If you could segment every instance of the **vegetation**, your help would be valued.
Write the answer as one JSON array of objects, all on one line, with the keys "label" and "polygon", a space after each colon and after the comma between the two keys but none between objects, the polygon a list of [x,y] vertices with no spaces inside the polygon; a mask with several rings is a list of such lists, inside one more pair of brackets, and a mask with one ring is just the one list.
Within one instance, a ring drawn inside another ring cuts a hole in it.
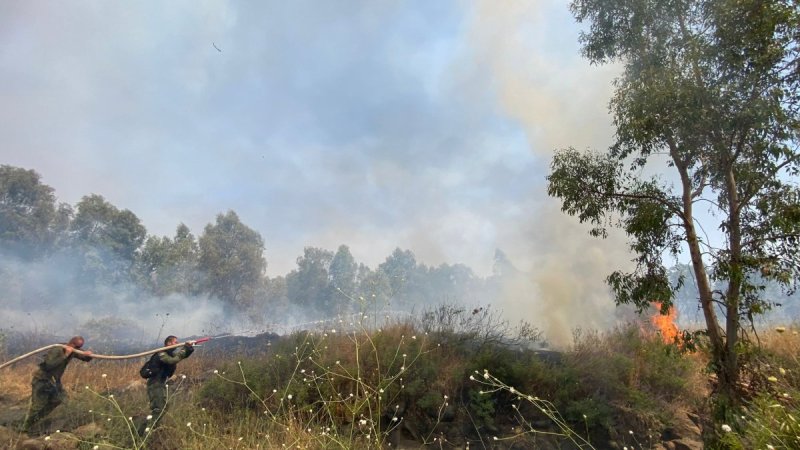
[{"label": "vegetation", "polygon": [[[75,206],[57,202],[54,191],[32,170],[0,165],[0,282],[8,315],[57,304],[80,305],[95,300],[114,307],[146,298],[197,297],[214,299],[239,317],[318,320],[339,317],[339,325],[292,333],[259,357],[225,354],[188,360],[172,389],[171,408],[163,427],[140,436],[133,432],[134,419],[152,420],[141,414],[145,401],[132,365],[99,363],[69,369],[71,401],[55,414],[70,430],[94,423],[93,432],[53,434],[50,439],[78,440],[83,448],[272,448],[277,446],[313,448],[377,448],[408,438],[419,444],[588,448],[612,446],[650,448],[671,440],[690,415],[696,429],[703,428],[708,448],[798,448],[798,396],[800,392],[797,330],[781,327],[765,335],[755,321],[798,287],[800,264],[796,252],[800,231],[800,33],[798,0],[572,0],[572,13],[588,26],[581,39],[585,56],[594,64],[617,63],[623,68],[610,103],[617,139],[606,152],[561,149],[554,154],[547,192],[561,200],[563,211],[593,225],[592,235],[603,238],[612,226],[626,231],[637,266],[630,272],[614,271],[607,279],[617,302],[644,310],[657,301],[665,314],[677,302],[694,302],[703,315],[703,330],[667,344],[635,323],[607,332],[575,329],[573,345],[562,353],[535,352],[529,345],[544,338],[531,325],[503,323],[487,305],[501,293],[504,279],[519,275],[499,250],[492,277],[480,278],[464,265],[425,266],[410,251],[398,248],[374,269],[358,263],[344,244],[335,251],[308,246],[286,276],[266,277],[267,257],[261,235],[227,210],[197,236],[180,223],[173,237],[151,236],[133,212],[116,207],[99,194],[86,195]],[[125,333],[144,333],[131,319],[100,315],[76,327],[112,344]],[[18,400],[27,395],[28,364],[0,381],[1,401],[12,391]],[[388,325],[376,316],[390,310],[414,311],[425,310],[417,319]],[[18,317],[10,317],[0,336],[0,354],[8,352]],[[664,257],[685,254],[691,263],[667,268]],[[705,231],[718,231],[721,239],[710,239]],[[43,333],[35,328],[26,335],[32,339]]]},{"label": "vegetation", "polygon": [[106,303],[113,309],[115,303],[139,301],[143,297],[165,298],[174,297],[212,298],[225,306],[227,313],[258,319],[265,317],[317,320],[355,312],[367,307],[374,311],[388,309],[410,311],[445,302],[489,303],[497,295],[499,280],[478,278],[467,266],[443,264],[435,268],[418,263],[412,251],[397,249],[375,269],[358,263],[345,244],[334,251],[309,246],[297,260],[297,268],[284,276],[270,278],[265,275],[267,257],[262,236],[242,222],[233,210],[219,215],[196,237],[185,224],[178,224],[174,237],[149,235],[134,212],[118,208],[98,194],[86,195],[75,205],[57,204],[54,190],[43,183],[35,171],[4,165],[0,167],[0,285],[8,294],[7,307],[34,307],[71,302]]},{"label": "vegetation", "polygon": [[[796,183],[800,164],[800,33],[800,10],[796,0],[710,0],[688,1],[637,0],[574,0],[570,6],[577,20],[589,26],[581,38],[584,55],[594,64],[617,62],[623,66],[610,106],[616,128],[616,141],[606,153],[568,149],[556,152],[549,178],[549,193],[562,201],[564,211],[594,225],[592,235],[604,237],[609,226],[619,226],[629,235],[637,266],[632,273],[616,271],[607,278],[619,303],[631,303],[643,308],[658,300],[666,311],[684,280],[670,284],[663,256],[688,252],[704,318],[713,371],[717,376],[719,420],[728,420],[736,415],[743,353],[750,351],[746,323],[773,305],[762,294],[768,280],[790,290],[796,288],[800,273],[796,250],[800,234],[800,191]],[[704,231],[717,230],[723,235],[719,242],[710,241]],[[672,173],[677,187],[662,174],[663,162]],[[698,207],[709,211],[708,221],[698,220]],[[644,175],[655,168],[657,176]]]},{"label": "vegetation", "polygon": [[[607,448],[612,445],[654,449],[661,441],[698,439],[679,426],[689,414],[705,415],[705,383],[695,377],[704,361],[701,355],[684,353],[635,324],[605,334],[577,332],[573,347],[562,354],[540,353],[493,341],[481,344],[448,331],[426,332],[414,322],[403,322],[372,330],[364,326],[367,316],[361,322],[345,323],[339,329],[327,328],[294,333],[274,343],[262,356],[240,359],[236,354],[218,355],[203,347],[181,364],[171,388],[168,413],[161,426],[139,438],[133,430],[138,420],[146,420],[146,396],[137,375],[138,362],[97,361],[70,366],[64,380],[71,399],[53,413],[47,433],[53,440],[58,426],[64,439],[82,440],[85,448],[208,448],[213,445],[222,448],[378,448],[412,443],[447,448],[520,446],[524,448]],[[0,387],[8,394],[24,400],[29,366],[16,366]],[[786,371],[800,370],[796,362],[784,365]],[[751,437],[742,427],[742,438]],[[796,387],[797,379],[786,379]]]}]

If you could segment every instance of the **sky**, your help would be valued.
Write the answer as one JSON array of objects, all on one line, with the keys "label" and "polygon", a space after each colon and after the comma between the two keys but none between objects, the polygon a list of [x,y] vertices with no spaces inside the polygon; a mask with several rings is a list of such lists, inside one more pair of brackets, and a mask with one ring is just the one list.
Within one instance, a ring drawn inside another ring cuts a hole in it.
[{"label": "sky", "polygon": [[173,236],[178,223],[185,223],[197,237],[218,214],[232,210],[264,239],[268,276],[286,275],[307,245],[332,250],[347,244],[357,261],[375,268],[396,248],[412,250],[421,264],[466,264],[480,276],[490,275],[496,248],[532,278],[509,309],[542,315],[546,302],[570,304],[558,314],[598,314],[580,302],[588,298],[610,303],[603,280],[614,267],[627,265],[631,258],[618,234],[606,240],[591,239],[575,219],[562,215],[557,201],[546,196],[546,177],[554,149],[568,147],[605,149],[614,136],[607,108],[617,67],[591,66],[580,54],[578,28],[565,1],[420,0],[262,1],[0,2],[0,163],[36,170],[60,201],[74,205],[85,195],[100,194],[118,208],[134,211],[150,234]]}]

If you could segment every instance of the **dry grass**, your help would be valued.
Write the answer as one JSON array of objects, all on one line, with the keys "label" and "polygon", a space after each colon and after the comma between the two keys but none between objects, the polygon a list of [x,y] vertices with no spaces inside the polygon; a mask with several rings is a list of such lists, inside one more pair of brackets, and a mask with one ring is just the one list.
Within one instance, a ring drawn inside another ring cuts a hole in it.
[{"label": "dry grass", "polygon": [[0,371],[0,391],[3,397],[6,397],[13,403],[26,399],[30,396],[31,384],[30,386],[31,375],[36,368],[36,362],[32,359],[25,360]]},{"label": "dry grass", "polygon": [[787,327],[783,326],[779,327],[774,327],[761,335],[762,346],[777,355],[784,358],[797,360],[798,354],[798,349],[800,349],[800,326],[795,325]]},{"label": "dry grass", "polygon": [[[505,395],[468,399],[469,371],[464,370],[478,354],[446,348],[407,322],[368,332],[329,328],[294,335],[272,346],[273,354],[238,364],[236,355],[212,355],[201,348],[178,366],[176,386],[179,393],[172,401],[161,431],[150,440],[156,448],[202,449],[207,448],[273,448],[285,445],[294,448],[375,448],[375,438],[386,440],[385,429],[375,419],[400,396],[408,401],[409,410],[427,401],[437,411],[447,402],[459,403],[458,408],[493,407],[486,413],[518,417],[527,437],[537,435],[525,415],[538,405],[526,396],[516,400],[506,378],[494,380]],[[498,353],[499,358],[478,360],[495,376],[495,371],[515,378],[516,388],[552,400],[552,415],[564,413],[562,436],[573,436],[570,425],[584,436],[599,437],[588,428],[610,426],[623,430],[636,430],[636,436],[647,436],[646,428],[662,426],[680,411],[694,410],[708,394],[708,381],[702,369],[707,362],[703,353],[679,354],[654,336],[643,336],[635,330],[619,329],[604,333],[585,333],[576,337],[575,348],[564,356],[563,365],[531,367],[523,361],[508,361],[510,354]],[[147,400],[138,370],[145,358],[122,361],[71,362],[62,380],[71,398],[53,413],[61,417],[74,417],[73,423],[102,422],[106,441],[127,448],[136,448],[139,444],[129,434],[126,418],[147,413]],[[0,392],[13,402],[26,401],[30,394],[30,377],[39,358],[35,357],[0,372]],[[800,337],[790,328],[781,334],[773,330],[762,334],[763,346],[781,358],[797,361]],[[244,388],[244,396],[261,396],[248,407],[229,403],[240,396],[225,397],[224,389],[238,388],[220,377],[225,370],[226,377],[259,386],[252,395]],[[201,395],[199,387],[209,388],[225,408],[215,409]],[[433,443],[434,432],[426,428],[421,436]],[[246,381],[240,369],[243,365],[251,368]],[[599,396],[601,404],[579,402]],[[436,430],[437,417],[429,418],[431,430]],[[158,447],[160,440],[179,446]],[[424,419],[422,410],[416,409],[417,420]],[[601,448],[606,440],[591,443]],[[296,351],[307,344],[306,353]],[[294,392],[294,400],[284,400]],[[403,366],[402,376],[394,378]],[[412,420],[407,410],[405,420]]]}]

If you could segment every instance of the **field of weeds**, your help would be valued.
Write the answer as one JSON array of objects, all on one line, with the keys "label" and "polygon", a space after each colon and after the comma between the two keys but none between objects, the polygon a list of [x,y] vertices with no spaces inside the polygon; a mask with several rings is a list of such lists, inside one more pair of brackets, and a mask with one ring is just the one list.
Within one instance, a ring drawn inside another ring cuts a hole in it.
[{"label": "field of weeds", "polygon": [[291,448],[328,449],[395,448],[643,448],[702,448],[702,434],[719,434],[726,446],[742,448],[791,448],[797,435],[798,337],[794,329],[764,334],[762,350],[750,358],[746,413],[725,424],[711,423],[707,398],[714,381],[706,375],[702,346],[692,352],[642,332],[636,325],[604,333],[576,331],[572,347],[562,352],[525,349],[495,340],[465,339],[461,331],[427,329],[407,322],[378,329],[356,327],[297,332],[274,341],[257,356],[242,357],[202,347],[180,365],[169,386],[168,410],[158,426],[139,436],[134,424],[149,419],[144,382],[137,374],[143,360],[71,362],[63,379],[69,398],[27,436],[13,431],[26,412],[35,357],[4,369],[0,379],[1,439],[5,448],[27,448],[126,449]]}]

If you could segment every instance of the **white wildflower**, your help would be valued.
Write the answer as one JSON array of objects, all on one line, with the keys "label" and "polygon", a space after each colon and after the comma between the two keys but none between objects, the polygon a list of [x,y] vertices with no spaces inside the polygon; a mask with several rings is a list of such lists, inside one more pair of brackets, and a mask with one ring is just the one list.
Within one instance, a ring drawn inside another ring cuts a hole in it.
[{"label": "white wildflower", "polygon": [[732,429],[729,425],[725,424],[724,423],[721,427],[722,431],[727,432],[731,432],[732,430]]}]

